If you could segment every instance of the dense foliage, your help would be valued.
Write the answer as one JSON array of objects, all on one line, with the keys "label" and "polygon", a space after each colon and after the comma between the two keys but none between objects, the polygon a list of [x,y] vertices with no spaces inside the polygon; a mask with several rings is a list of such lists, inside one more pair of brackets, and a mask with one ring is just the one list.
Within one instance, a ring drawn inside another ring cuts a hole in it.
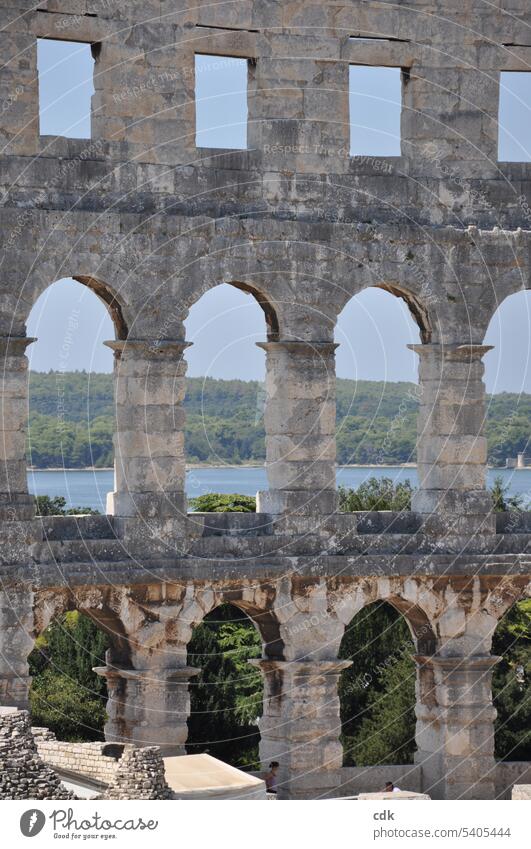
[{"label": "dense foliage", "polygon": [[409,480],[396,483],[390,478],[379,478],[371,477],[355,489],[339,486],[338,491],[340,512],[377,511],[392,511],[411,510],[411,498],[414,490]]},{"label": "dense foliage", "polygon": [[107,696],[105,680],[93,672],[93,666],[105,666],[105,653],[109,645],[109,638],[89,619],[75,610],[56,618],[37,640],[34,649],[29,658],[30,673],[33,677],[30,698],[33,725],[47,727],[54,731],[59,739],[75,741],[103,739],[103,729]]},{"label": "dense foliage", "polygon": [[345,754],[345,765],[363,766],[381,763],[412,763],[415,747],[415,719],[414,715],[415,687],[414,645],[405,620],[389,604],[379,602],[362,609],[346,629],[339,652],[340,658],[351,660],[353,665],[342,673],[339,686],[343,742]]},{"label": "dense foliage", "polygon": [[206,752],[236,766],[252,766],[258,769],[258,749],[259,735],[256,723],[262,712],[262,677],[260,671],[251,666],[247,660],[261,656],[261,638],[248,617],[232,605],[225,604],[212,611],[195,629],[188,648],[188,664],[203,669],[200,678],[190,681],[191,713],[188,721],[189,731],[187,750],[190,754]]},{"label": "dense foliage", "polygon": [[[28,458],[35,467],[61,467],[108,466],[112,464],[114,415],[112,375],[81,372],[32,372],[30,378],[30,436],[28,444]],[[415,461],[416,416],[419,392],[416,384],[342,380],[337,380],[337,455],[339,464],[391,464]],[[263,385],[257,381],[219,380],[208,378],[189,378],[184,405],[187,411],[186,448],[188,462],[262,463],[265,457],[263,415],[265,400]],[[505,459],[526,451],[529,440],[529,422],[531,414],[531,395],[503,393],[488,398],[487,432],[490,465],[504,465]]]},{"label": "dense foliage", "polygon": [[73,507],[66,510],[66,499],[61,496],[39,495],[35,497],[36,507],[36,514],[39,516],[64,515],[98,515],[99,511],[89,507]]},{"label": "dense foliage", "polygon": [[203,495],[192,498],[188,501],[190,510],[197,512],[206,512],[210,513],[219,512],[256,512],[256,498],[252,496],[237,494],[208,493]]},{"label": "dense foliage", "polygon": [[513,761],[531,761],[531,600],[525,600],[511,608],[497,627],[493,640],[492,653],[502,658],[495,668],[493,675],[493,686],[494,704],[498,712],[496,722],[495,753],[498,758]]}]

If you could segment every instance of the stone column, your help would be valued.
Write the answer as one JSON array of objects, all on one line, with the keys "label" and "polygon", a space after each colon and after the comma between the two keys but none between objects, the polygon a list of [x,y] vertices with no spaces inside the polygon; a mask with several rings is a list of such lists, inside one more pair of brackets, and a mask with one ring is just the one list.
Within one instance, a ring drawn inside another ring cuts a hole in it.
[{"label": "stone column", "polygon": [[27,709],[29,704],[29,690],[31,683],[28,664],[28,657],[34,645],[33,630],[33,592],[25,586],[5,587],[0,594],[0,705]]},{"label": "stone column", "polygon": [[483,540],[488,545],[495,528],[490,495],[486,490],[487,443],[484,434],[485,396],[483,355],[489,350],[490,346],[463,344],[424,344],[408,346],[419,355],[420,404],[418,418],[417,455],[419,487],[413,498],[412,509],[425,517],[424,530],[429,534],[450,539],[456,536],[460,547],[472,537],[476,546]]},{"label": "stone column", "polygon": [[492,703],[491,681],[493,668],[500,659],[494,656],[444,657],[435,655],[430,657],[416,656],[420,684],[417,690],[417,745],[416,762],[423,765],[423,789],[434,798],[455,799],[493,799],[495,795],[494,722],[497,713]]},{"label": "stone column", "polygon": [[0,524],[2,532],[2,545],[0,551],[0,562],[13,563],[28,558],[28,545],[38,538],[38,524],[31,522],[35,515],[35,499],[28,493],[26,448],[28,415],[28,361],[24,350],[36,339],[24,337],[0,337],[1,380],[0,439]]},{"label": "stone column", "polygon": [[272,759],[280,762],[279,783],[279,796],[283,798],[314,798],[331,794],[338,783],[336,770],[342,768],[343,750],[340,740],[341,727],[338,682],[341,671],[351,665],[351,661],[279,661],[264,659],[249,662],[261,669],[264,679],[263,715],[259,722],[260,735],[260,760],[265,769]]},{"label": "stone column", "polygon": [[186,755],[185,745],[188,734],[187,720],[190,712],[189,679],[199,674],[202,670],[192,667],[181,667],[170,669],[152,669],[140,670],[106,666],[93,669],[96,673],[106,678],[108,690],[107,712],[108,718],[105,727],[105,740],[115,742],[128,742],[143,746],[152,745],[160,746],[163,756]]},{"label": "stone column", "polygon": [[180,547],[183,542],[187,510],[185,491],[184,407],[186,364],[183,354],[189,342],[129,340],[105,343],[115,351],[115,388],[116,428],[114,438],[115,460],[115,491],[108,496],[107,510],[117,518],[116,524],[121,536],[135,542],[138,547],[145,543],[149,550]]},{"label": "stone column", "polygon": [[321,515],[334,513],[337,505],[335,464],[336,458],[335,431],[336,425],[335,378],[335,344],[326,342],[286,341],[258,343],[266,352],[266,397],[265,420],[266,442],[266,465],[270,490],[258,493],[257,511],[272,514]]}]

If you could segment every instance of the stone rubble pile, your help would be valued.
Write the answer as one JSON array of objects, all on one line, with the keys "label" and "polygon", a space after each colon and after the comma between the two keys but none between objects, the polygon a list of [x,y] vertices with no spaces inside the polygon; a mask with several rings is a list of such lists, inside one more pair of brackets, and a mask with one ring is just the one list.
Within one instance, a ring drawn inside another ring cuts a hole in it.
[{"label": "stone rubble pile", "polygon": [[13,708],[0,708],[0,799],[5,800],[38,799],[54,799],[61,800],[76,799],[74,795],[63,786],[59,778],[52,768],[46,765],[38,753],[30,726],[29,712]]},{"label": "stone rubble pile", "polygon": [[166,782],[164,762],[159,747],[154,746],[150,747],[136,748],[131,745],[127,745],[119,762],[115,777],[113,781],[100,799],[134,800],[138,799],[151,800],[165,800],[173,798],[173,792]]}]

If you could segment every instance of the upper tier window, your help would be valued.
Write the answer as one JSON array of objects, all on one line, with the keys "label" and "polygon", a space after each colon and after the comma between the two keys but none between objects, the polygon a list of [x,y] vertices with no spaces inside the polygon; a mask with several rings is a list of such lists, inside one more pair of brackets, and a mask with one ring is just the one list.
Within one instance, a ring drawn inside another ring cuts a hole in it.
[{"label": "upper tier window", "polygon": [[502,72],[500,82],[498,157],[499,161],[531,161],[531,72]]},{"label": "upper tier window", "polygon": [[397,156],[401,155],[400,128],[402,92],[401,68],[358,66],[354,65],[350,67],[349,86],[350,130],[350,156],[366,155],[373,156]]},{"label": "upper tier window", "polygon": [[196,147],[239,149],[247,149],[247,112],[248,60],[223,56],[203,55],[195,55],[196,134]]},{"label": "upper tier window", "polygon": [[90,44],[77,42],[46,39],[37,39],[37,58],[39,82],[39,112],[40,134],[77,138],[91,138],[91,98],[94,91],[93,79],[94,61]]}]

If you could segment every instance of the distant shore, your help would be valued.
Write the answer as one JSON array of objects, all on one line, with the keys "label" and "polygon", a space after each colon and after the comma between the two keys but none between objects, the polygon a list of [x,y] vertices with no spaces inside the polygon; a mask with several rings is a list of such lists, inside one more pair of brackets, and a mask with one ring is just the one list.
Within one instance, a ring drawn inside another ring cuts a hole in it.
[{"label": "distant shore", "polygon": [[[86,467],[27,467],[27,472],[113,472],[115,467],[97,467],[90,466]],[[264,468],[264,462],[260,463],[244,463],[240,464],[220,463],[206,463],[186,464],[187,471],[196,469],[217,468],[231,469],[260,468]],[[417,469],[417,463],[396,463],[394,464],[337,464],[337,468],[344,468],[346,469],[355,468],[368,469],[391,468]],[[487,466],[488,469],[504,470],[508,470],[512,472],[529,470],[530,467],[507,469],[507,467],[499,467]]]}]

